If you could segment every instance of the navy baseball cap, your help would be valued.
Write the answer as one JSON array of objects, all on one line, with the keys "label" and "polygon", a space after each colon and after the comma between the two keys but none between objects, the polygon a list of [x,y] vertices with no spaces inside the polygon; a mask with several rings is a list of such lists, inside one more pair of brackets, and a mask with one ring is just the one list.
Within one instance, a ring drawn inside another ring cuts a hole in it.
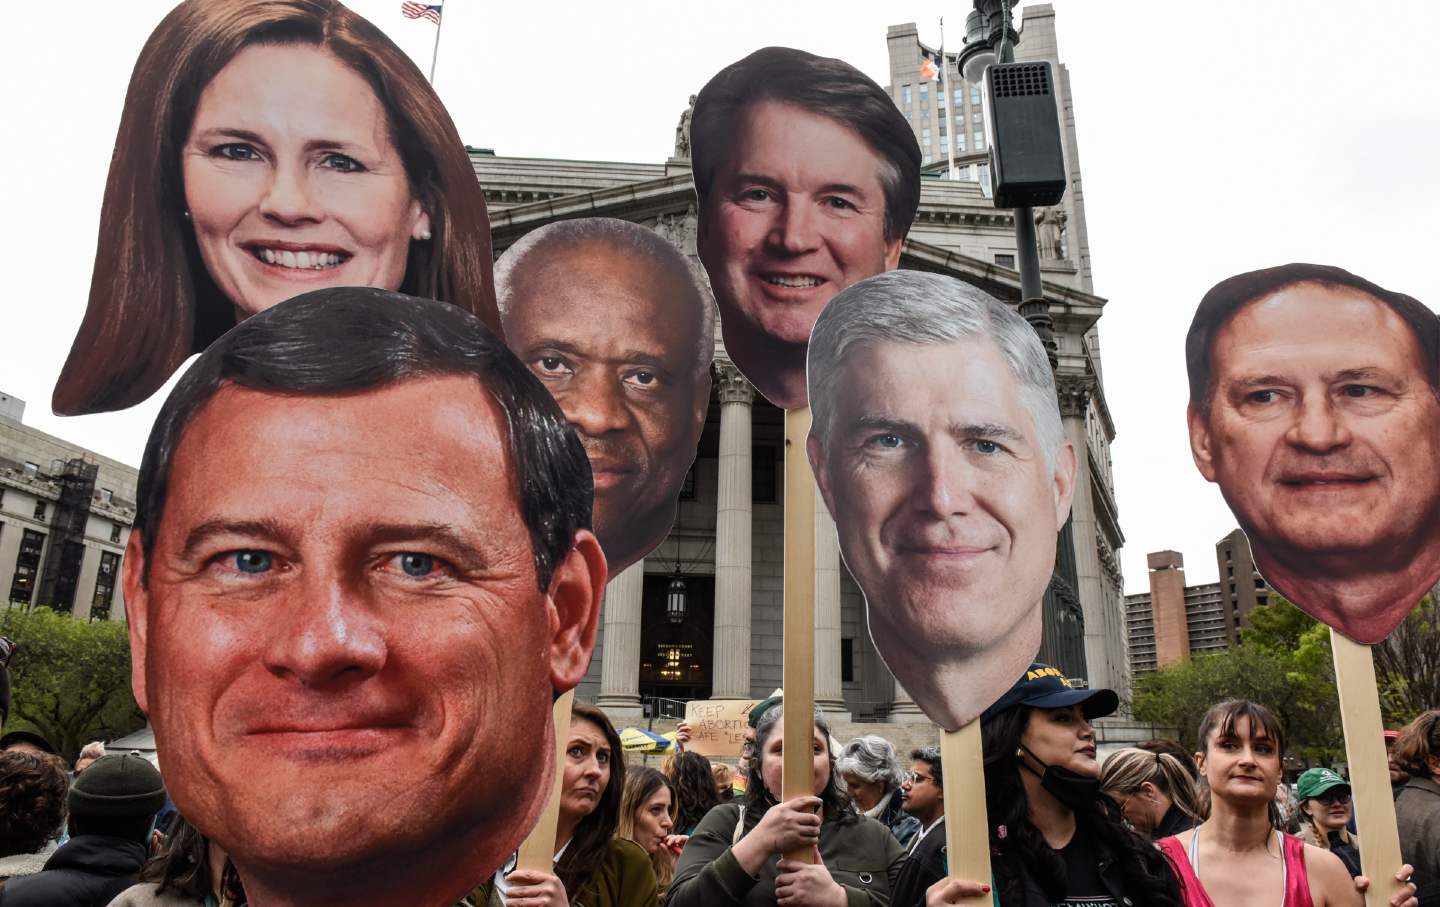
[{"label": "navy baseball cap", "polygon": [[1023,676],[1004,694],[982,714],[982,721],[987,721],[1017,706],[1025,706],[1042,709],[1057,709],[1081,704],[1086,720],[1090,720],[1109,715],[1118,710],[1119,698],[1115,691],[1107,689],[1083,689],[1073,687],[1058,668],[1041,663],[1032,663]]}]

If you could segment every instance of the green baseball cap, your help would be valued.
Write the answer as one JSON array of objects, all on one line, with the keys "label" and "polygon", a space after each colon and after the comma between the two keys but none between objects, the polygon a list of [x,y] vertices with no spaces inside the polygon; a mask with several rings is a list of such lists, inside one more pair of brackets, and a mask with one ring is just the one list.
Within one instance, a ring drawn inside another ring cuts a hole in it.
[{"label": "green baseball cap", "polygon": [[1343,788],[1348,792],[1351,786],[1344,778],[1334,771],[1328,768],[1311,768],[1301,774],[1297,781],[1295,788],[1295,795],[1302,800],[1315,798],[1334,788]]}]

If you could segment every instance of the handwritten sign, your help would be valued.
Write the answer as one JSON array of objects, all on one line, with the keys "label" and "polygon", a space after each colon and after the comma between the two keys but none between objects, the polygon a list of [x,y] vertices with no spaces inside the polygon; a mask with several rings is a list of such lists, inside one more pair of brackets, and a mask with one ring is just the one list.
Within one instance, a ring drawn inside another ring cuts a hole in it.
[{"label": "handwritten sign", "polygon": [[690,741],[686,745],[687,750],[708,756],[739,757],[748,723],[749,713],[760,700],[748,699],[744,700],[693,700],[686,703],[685,721],[690,726]]}]

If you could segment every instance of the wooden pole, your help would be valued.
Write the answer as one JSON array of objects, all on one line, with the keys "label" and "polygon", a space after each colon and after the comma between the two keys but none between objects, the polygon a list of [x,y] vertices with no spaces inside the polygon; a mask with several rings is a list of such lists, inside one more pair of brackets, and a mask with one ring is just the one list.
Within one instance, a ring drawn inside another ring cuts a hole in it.
[{"label": "wooden pole", "polygon": [[[785,411],[784,486],[783,647],[783,729],[785,744],[783,752],[782,800],[814,795],[812,746],[815,676],[814,628],[815,624],[814,584],[815,568],[815,487],[805,448],[811,422],[809,407]],[[785,854],[790,858],[813,863],[813,853],[808,849]]]},{"label": "wooden pole", "polygon": [[1372,882],[1366,897],[1369,907],[1383,907],[1401,886],[1394,878],[1402,863],[1394,805],[1383,735],[1374,665],[1370,647],[1354,642],[1331,627],[1331,641],[1357,828],[1360,837],[1362,871]]},{"label": "wooden pole", "polygon": [[[554,754],[555,773],[547,803],[537,823],[523,842],[518,851],[516,869],[553,873],[554,867],[553,863],[558,816],[564,773],[565,745],[568,738],[574,693],[573,689],[561,695],[554,704],[552,714],[555,741]],[[617,758],[622,758],[622,754],[615,754]]]},{"label": "wooden pole", "polygon": [[[942,732],[941,751],[946,843],[950,878],[991,884],[991,874],[987,812],[983,768],[983,752],[980,720],[976,719],[953,732]],[[960,900],[960,904],[989,907],[994,903],[990,894]]]}]

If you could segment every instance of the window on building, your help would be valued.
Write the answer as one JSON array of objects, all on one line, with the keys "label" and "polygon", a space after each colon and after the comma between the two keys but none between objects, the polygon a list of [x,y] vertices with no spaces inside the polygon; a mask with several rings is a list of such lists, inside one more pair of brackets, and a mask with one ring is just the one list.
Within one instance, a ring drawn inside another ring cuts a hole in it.
[{"label": "window on building", "polygon": [[842,682],[851,682],[855,681],[854,662],[854,638],[842,638],[841,661],[841,676]]},{"label": "window on building", "polygon": [[972,112],[971,121],[975,124],[983,124],[983,111],[977,110]]},{"label": "window on building", "polygon": [[90,620],[104,620],[109,618],[120,557],[112,552],[102,552],[90,614]]},{"label": "window on building", "polygon": [[937,114],[938,118],[942,121],[942,126],[947,117],[947,109],[943,106],[939,106],[937,109]]},{"label": "window on building", "polygon": [[984,150],[985,146],[984,134],[983,130],[978,130],[973,133],[973,149],[976,151]]},{"label": "window on building", "polygon": [[971,88],[970,99],[972,104],[977,105],[981,103],[981,92],[979,86],[972,86]]},{"label": "window on building", "polygon": [[966,148],[965,135],[963,132],[956,132],[954,138],[955,150],[959,152],[964,152]]},{"label": "window on building", "polygon": [[99,491],[100,495],[100,499],[103,504],[109,505],[113,504],[113,490],[111,489],[102,487]]},{"label": "window on building", "polygon": [[9,597],[9,602],[27,604],[31,603],[39,570],[40,560],[44,545],[45,534],[26,529],[23,533],[18,554]]},{"label": "window on building", "polygon": [[775,503],[778,499],[778,491],[777,448],[773,445],[757,445],[752,448],[752,500],[757,503]]},{"label": "window on building", "polygon": [[39,472],[39,466],[35,463],[26,461],[24,464],[24,472],[27,478],[32,478],[37,477]]},{"label": "window on building", "polygon": [[947,144],[947,125],[943,121],[939,126],[939,130],[938,134],[940,139],[940,144],[944,145]]},{"label": "window on building", "polygon": [[[121,525],[118,523],[111,523],[110,541],[113,543],[119,543],[121,536]],[[682,497],[684,492],[682,486]]]},{"label": "window on building", "polygon": [[963,100],[964,86],[954,88],[952,93],[954,101],[957,107],[957,109]]},{"label": "window on building", "polygon": [[909,83],[902,86],[903,103],[908,106],[912,103],[912,87]]},{"label": "window on building", "polygon": [[922,128],[922,135],[921,144],[929,148],[932,144],[931,130],[927,127]]},{"label": "window on building", "polygon": [[52,458],[50,466],[50,475],[61,475],[64,471],[65,461],[60,458]]},{"label": "window on building", "polygon": [[994,260],[997,265],[1008,268],[1014,268],[1016,259],[1015,255],[1011,253],[994,253]]},{"label": "window on building", "polygon": [[46,519],[47,509],[47,502],[43,500],[37,500],[33,513],[33,518],[38,521],[42,521]]}]

